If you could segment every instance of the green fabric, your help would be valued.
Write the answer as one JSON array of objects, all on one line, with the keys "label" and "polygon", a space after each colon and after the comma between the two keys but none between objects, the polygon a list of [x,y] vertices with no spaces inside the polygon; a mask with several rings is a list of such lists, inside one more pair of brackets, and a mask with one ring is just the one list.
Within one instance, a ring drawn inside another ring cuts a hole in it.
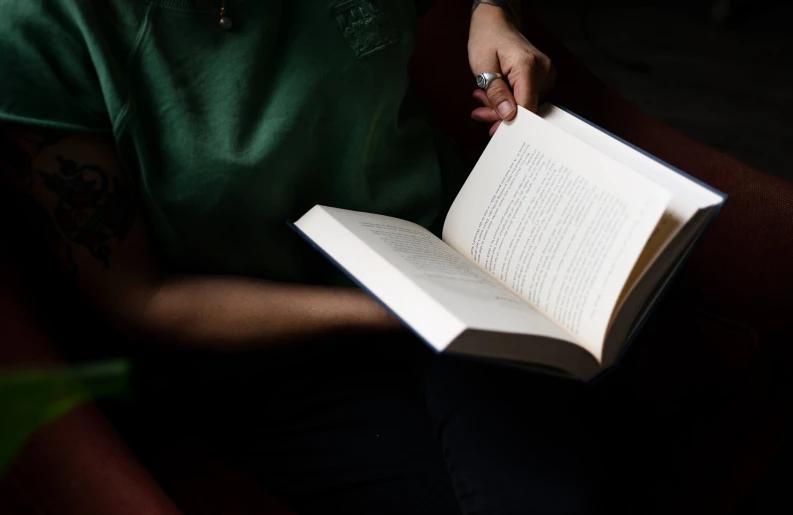
[{"label": "green fabric", "polygon": [[0,119],[31,125],[113,133],[123,162],[136,182],[149,231],[167,263],[176,271],[243,274],[289,281],[324,281],[330,268],[285,225],[316,204],[387,214],[430,226],[438,217],[443,196],[442,181],[428,126],[408,92],[406,66],[414,46],[416,14],[414,3],[402,0],[231,0],[226,3],[234,25],[230,32],[218,27],[219,2],[210,0],[0,0],[0,67],[6,75],[0,83]]},{"label": "green fabric", "polygon": [[45,424],[63,415],[82,403],[95,398],[110,398],[129,397],[131,393],[129,366],[124,360],[78,365],[69,368],[0,370],[0,411],[2,418],[0,425],[0,474],[8,466],[18,450],[22,446],[29,435]]}]

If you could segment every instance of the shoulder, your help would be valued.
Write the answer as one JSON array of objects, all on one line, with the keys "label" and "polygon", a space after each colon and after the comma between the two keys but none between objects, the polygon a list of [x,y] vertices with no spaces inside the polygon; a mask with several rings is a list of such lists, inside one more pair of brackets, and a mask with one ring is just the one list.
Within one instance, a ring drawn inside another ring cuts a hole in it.
[{"label": "shoulder", "polygon": [[133,40],[142,22],[143,14],[150,2],[146,0],[0,0],[1,11],[0,20],[0,61],[21,59],[21,65],[27,57],[41,56],[54,63],[60,62],[61,58],[92,61],[91,54],[103,47],[110,45],[116,50],[122,50]]},{"label": "shoulder", "polygon": [[27,28],[31,25],[44,25],[52,27],[63,26],[74,26],[76,22],[83,18],[85,13],[92,7],[92,0],[26,0],[22,1],[8,0],[0,0],[3,15],[0,19],[0,24],[11,26],[23,23],[23,28]]},{"label": "shoulder", "polygon": [[104,28],[118,28],[120,23],[139,20],[140,16],[150,2],[146,0],[0,0],[2,16],[0,16],[1,41],[6,44],[12,41],[11,34],[15,34],[27,39],[47,34],[57,37],[69,34],[83,34],[97,32]]},{"label": "shoulder", "polygon": [[107,108],[99,78],[103,72],[118,69],[117,62],[123,62],[140,24],[140,14],[148,2],[141,0],[0,0],[0,70],[13,70],[13,75],[0,82],[0,120],[17,123],[73,130],[104,130],[108,125]]}]

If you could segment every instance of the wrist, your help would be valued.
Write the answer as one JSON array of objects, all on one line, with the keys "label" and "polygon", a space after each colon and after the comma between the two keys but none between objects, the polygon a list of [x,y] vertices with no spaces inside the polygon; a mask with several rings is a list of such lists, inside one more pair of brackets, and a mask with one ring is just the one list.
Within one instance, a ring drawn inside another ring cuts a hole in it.
[{"label": "wrist", "polygon": [[492,20],[500,20],[504,21],[515,22],[519,16],[520,6],[520,2],[516,2],[509,0],[474,0],[472,6],[472,20],[475,18],[479,19],[484,18]]},{"label": "wrist", "polygon": [[512,30],[519,29],[518,21],[510,11],[496,5],[487,4],[481,3],[472,13],[470,24],[470,32],[482,32],[496,30]]},{"label": "wrist", "polygon": [[497,5],[481,3],[479,4],[474,4],[474,8],[471,15],[471,22],[478,21],[509,21],[512,19],[508,10]]},{"label": "wrist", "polygon": [[349,292],[353,299],[350,305],[354,312],[353,319],[353,332],[387,332],[399,330],[404,326],[383,306],[362,290],[355,289]]}]

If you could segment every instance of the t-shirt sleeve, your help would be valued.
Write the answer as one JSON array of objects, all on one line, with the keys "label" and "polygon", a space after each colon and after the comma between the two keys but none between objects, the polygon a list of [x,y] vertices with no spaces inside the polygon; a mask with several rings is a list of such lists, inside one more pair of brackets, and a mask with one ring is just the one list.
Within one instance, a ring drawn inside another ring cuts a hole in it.
[{"label": "t-shirt sleeve", "polygon": [[81,17],[78,5],[85,2],[64,2],[37,0],[3,1],[0,21],[0,121],[66,130],[87,131],[110,131],[111,127],[98,77],[86,37],[87,25]]}]

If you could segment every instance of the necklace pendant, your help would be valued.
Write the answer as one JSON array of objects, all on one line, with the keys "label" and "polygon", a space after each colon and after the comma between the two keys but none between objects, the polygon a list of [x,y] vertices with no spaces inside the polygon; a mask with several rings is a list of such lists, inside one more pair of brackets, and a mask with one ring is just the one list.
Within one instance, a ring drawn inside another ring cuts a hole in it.
[{"label": "necklace pendant", "polygon": [[232,19],[228,14],[228,13],[226,8],[224,4],[220,9],[219,18],[219,25],[221,29],[226,30],[230,30],[233,24]]}]

